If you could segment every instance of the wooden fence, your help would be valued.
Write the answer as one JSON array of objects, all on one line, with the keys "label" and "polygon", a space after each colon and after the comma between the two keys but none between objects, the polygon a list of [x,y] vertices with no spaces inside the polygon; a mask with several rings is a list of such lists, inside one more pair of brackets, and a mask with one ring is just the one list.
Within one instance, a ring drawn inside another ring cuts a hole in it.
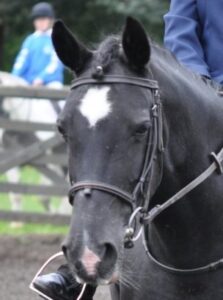
[{"label": "wooden fence", "polygon": [[[52,182],[52,185],[40,185],[5,182],[0,182],[0,193],[7,193],[12,192],[16,194],[26,194],[50,196],[63,196],[67,195],[68,185],[63,175],[58,174],[53,168],[49,167],[49,165],[54,165],[62,168],[66,167],[67,161],[66,153],[58,153],[53,151],[55,147],[61,146],[63,143],[62,139],[58,133],[57,133],[55,124],[51,124],[39,122],[27,122],[5,119],[7,118],[0,118],[0,128],[2,129],[25,133],[33,133],[37,131],[50,132],[54,132],[53,136],[43,141],[37,140],[30,145],[26,146],[16,145],[10,149],[6,149],[2,148],[0,154],[0,174],[3,174],[7,171],[15,167],[27,165],[31,165]],[[65,99],[68,92],[68,88],[58,89],[51,89],[43,87],[25,87],[21,86],[13,87],[0,85],[0,98],[29,98],[31,102],[34,99],[49,99],[49,101],[57,101]],[[39,223],[68,224],[69,220],[69,216],[65,215],[39,214],[19,212],[0,211],[0,220],[6,220],[25,221]]]}]

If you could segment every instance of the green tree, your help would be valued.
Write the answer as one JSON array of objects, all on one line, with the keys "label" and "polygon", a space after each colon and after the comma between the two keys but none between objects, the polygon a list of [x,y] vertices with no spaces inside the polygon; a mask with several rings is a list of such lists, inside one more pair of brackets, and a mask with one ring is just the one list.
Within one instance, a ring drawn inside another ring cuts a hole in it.
[{"label": "green tree", "polygon": [[133,16],[140,20],[144,25],[151,36],[156,40],[161,41],[162,37],[163,27],[163,21],[162,21],[164,13],[166,12],[168,8],[169,2],[164,0],[121,0],[123,1],[117,0],[95,0],[92,5],[99,5],[103,6],[105,11],[109,14],[114,15],[118,15],[123,18],[129,15]]},{"label": "green tree", "polygon": [[[56,0],[50,1],[55,8],[58,17],[64,20],[64,21],[78,37],[90,46],[101,39],[106,35],[110,33],[118,33],[122,27],[126,16],[130,15],[137,18],[142,22],[153,39],[160,41],[162,40],[163,22],[162,17],[168,7],[169,0],[82,0]],[[30,17],[30,11],[32,6],[41,1],[27,0],[0,0],[0,23],[4,24],[4,62],[3,69],[9,71],[11,68],[14,58],[20,47],[22,42],[26,35],[32,32],[32,23]]]}]

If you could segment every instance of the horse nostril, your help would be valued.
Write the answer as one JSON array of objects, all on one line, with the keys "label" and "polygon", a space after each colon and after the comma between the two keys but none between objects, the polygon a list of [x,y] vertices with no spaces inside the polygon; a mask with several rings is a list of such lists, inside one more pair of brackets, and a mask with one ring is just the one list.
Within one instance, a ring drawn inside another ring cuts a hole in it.
[{"label": "horse nostril", "polygon": [[62,251],[63,252],[65,257],[67,258],[67,247],[64,243],[61,247]]},{"label": "horse nostril", "polygon": [[116,258],[116,253],[115,249],[112,244],[106,243],[105,245],[105,249],[104,256],[112,258],[114,258],[114,255]]},{"label": "horse nostril", "polygon": [[109,273],[114,267],[116,263],[117,259],[117,252],[115,248],[112,244],[108,243],[107,242],[104,246],[104,253],[102,258],[103,264],[100,265],[100,271],[101,271],[106,274],[107,273]]},{"label": "horse nostril", "polygon": [[78,260],[75,264],[75,267],[77,271],[79,271],[83,269],[83,267],[81,261]]}]

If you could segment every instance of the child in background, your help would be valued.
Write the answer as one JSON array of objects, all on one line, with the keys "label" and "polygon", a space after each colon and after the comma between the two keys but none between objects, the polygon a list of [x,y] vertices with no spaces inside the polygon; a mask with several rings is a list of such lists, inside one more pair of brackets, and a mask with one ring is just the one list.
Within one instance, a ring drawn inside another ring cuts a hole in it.
[{"label": "child in background", "polygon": [[23,43],[20,51],[16,58],[12,71],[13,75],[20,77],[26,80],[30,85],[37,86],[47,85],[48,86],[58,88],[62,86],[63,80],[63,65],[59,60],[54,50],[51,39],[51,33],[55,15],[53,8],[50,3],[42,2],[35,5],[32,9],[31,15],[33,22],[35,30],[32,34],[27,37]]}]

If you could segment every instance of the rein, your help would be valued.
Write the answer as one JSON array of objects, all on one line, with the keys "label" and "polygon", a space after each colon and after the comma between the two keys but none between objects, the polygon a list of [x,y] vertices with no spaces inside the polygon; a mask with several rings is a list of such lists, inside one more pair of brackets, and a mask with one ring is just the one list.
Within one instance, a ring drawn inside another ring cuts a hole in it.
[{"label": "rein", "polygon": [[150,245],[149,236],[147,233],[147,225],[152,222],[155,218],[168,208],[179,201],[186,195],[206,180],[216,171],[221,175],[223,174],[223,168],[222,164],[223,160],[223,147],[217,155],[212,151],[211,156],[213,158],[214,162],[202,173],[196,178],[178,192],[173,196],[161,205],[157,205],[149,211],[142,217],[143,229],[143,241],[144,247],[148,256],[153,262],[164,270],[173,273],[182,274],[186,275],[187,274],[193,274],[216,270],[220,267],[223,267],[223,258],[201,267],[187,269],[175,268],[162,263],[155,258],[152,254]]},{"label": "rein", "polygon": [[[223,258],[219,260],[202,267],[190,269],[179,269],[164,264],[159,261],[152,255],[151,250],[148,232],[147,233],[148,225],[159,215],[168,208],[180,200],[208,178],[217,170],[219,174],[223,174],[223,147],[218,154],[211,153],[214,162],[199,176],[173,196],[161,205],[157,205],[149,210],[149,203],[152,192],[152,188],[151,183],[158,158],[160,155],[162,161],[162,154],[164,150],[163,143],[163,126],[162,105],[160,99],[159,86],[157,81],[148,79],[130,76],[110,75],[104,75],[102,67],[98,65],[96,75],[75,80],[71,87],[71,90],[84,85],[91,84],[101,85],[102,84],[125,84],[145,88],[151,91],[153,98],[153,104],[151,108],[152,128],[148,137],[147,145],[143,167],[139,180],[132,193],[127,192],[120,188],[103,182],[90,181],[83,181],[77,182],[69,189],[69,196],[71,205],[76,192],[83,190],[85,196],[91,196],[91,190],[97,190],[111,194],[124,201],[131,206],[132,212],[124,238],[124,244],[125,248],[132,248],[135,242],[141,235],[143,230],[143,242],[147,255],[156,265],[169,272],[184,274],[190,274],[199,273],[207,271],[215,270],[223,265]],[[132,225],[138,214],[141,225],[142,226],[135,237],[135,230]],[[145,182],[149,183],[146,191],[145,187]],[[142,197],[141,206],[137,205]]]}]

